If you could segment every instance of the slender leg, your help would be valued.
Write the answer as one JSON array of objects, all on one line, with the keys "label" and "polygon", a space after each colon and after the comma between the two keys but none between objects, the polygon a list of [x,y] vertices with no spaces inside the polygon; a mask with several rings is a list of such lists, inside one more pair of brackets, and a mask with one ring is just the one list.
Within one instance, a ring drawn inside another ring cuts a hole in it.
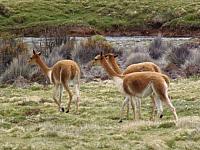
[{"label": "slender leg", "polygon": [[67,83],[63,83],[63,85],[66,91],[68,92],[69,96],[69,100],[66,112],[67,114],[69,111],[70,107],[73,95],[69,88],[69,87]]},{"label": "slender leg", "polygon": [[[123,114],[125,105],[127,104],[128,106],[129,101],[129,97],[126,97],[124,101],[123,102],[121,109],[120,115],[120,119],[119,122],[122,122]],[[127,111],[128,111],[128,110],[127,109]]]},{"label": "slender leg", "polygon": [[161,118],[163,111],[162,103],[159,97],[157,97],[156,100],[157,114],[156,120],[157,119]]},{"label": "slender leg", "polygon": [[138,116],[140,120],[141,118],[141,99],[140,98],[136,98],[135,96],[137,110],[138,112]]},{"label": "slender leg", "polygon": [[155,103],[156,99],[156,96],[154,95],[149,96],[151,97],[152,101],[152,111],[151,115],[150,120],[154,120],[155,119],[156,107],[156,101]]},{"label": "slender leg", "polygon": [[[173,106],[170,99],[169,99],[167,90],[168,88],[166,82],[165,84],[161,84],[158,86],[154,86],[155,94],[156,92],[158,96],[159,94],[159,98],[164,102],[165,102],[168,107],[169,107],[173,114],[176,122],[178,121],[178,116],[177,116],[175,107]],[[157,100],[156,101],[157,103]]]},{"label": "slender leg", "polygon": [[79,83],[75,85],[76,101],[76,113],[80,112],[79,111],[80,95],[80,84]]},{"label": "slender leg", "polygon": [[166,101],[165,101],[167,106],[168,106],[173,114],[175,121],[176,123],[178,120],[178,118],[175,107],[173,106],[168,96],[166,97]]},{"label": "slender leg", "polygon": [[[59,86],[60,89],[59,94],[59,103],[60,105],[61,106],[61,103],[63,91],[63,85],[61,83]],[[60,110],[60,111],[64,112],[64,108],[63,107],[60,107]]]},{"label": "slender leg", "polygon": [[134,118],[133,116],[134,120],[136,120],[137,116],[137,111],[136,113],[137,109],[135,99],[133,101],[133,97],[129,97],[130,101],[131,101],[131,105],[133,110]]},{"label": "slender leg", "polygon": [[55,87],[53,95],[53,98],[55,102],[58,106],[58,110],[60,111],[60,104],[57,100],[57,98],[56,98],[58,94],[59,86],[60,85],[56,84]]},{"label": "slender leg", "polygon": [[126,100],[127,110],[127,114],[126,115],[128,121],[129,118],[129,106],[130,102],[127,96],[127,100],[125,99]]}]

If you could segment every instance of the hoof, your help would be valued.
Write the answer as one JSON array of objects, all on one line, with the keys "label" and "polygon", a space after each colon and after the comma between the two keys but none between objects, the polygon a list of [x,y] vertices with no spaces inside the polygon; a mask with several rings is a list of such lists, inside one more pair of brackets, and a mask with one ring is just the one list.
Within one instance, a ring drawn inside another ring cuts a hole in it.
[{"label": "hoof", "polygon": [[65,111],[63,106],[62,108],[61,106],[61,112],[64,112]]},{"label": "hoof", "polygon": [[119,120],[118,123],[122,123],[122,120]]},{"label": "hoof", "polygon": [[69,113],[69,110],[67,110],[66,113]]},{"label": "hoof", "polygon": [[160,116],[160,119],[162,119],[163,115],[162,113]]},{"label": "hoof", "polygon": [[62,107],[60,107],[59,110],[60,112],[64,112],[64,108]]}]

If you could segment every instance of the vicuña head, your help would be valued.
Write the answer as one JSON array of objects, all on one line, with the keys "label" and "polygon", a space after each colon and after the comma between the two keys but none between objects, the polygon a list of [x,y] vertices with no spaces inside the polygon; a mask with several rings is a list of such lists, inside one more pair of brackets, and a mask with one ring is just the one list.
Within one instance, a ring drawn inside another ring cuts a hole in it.
[{"label": "vicu\u00f1a head", "polygon": [[33,54],[28,61],[30,64],[36,64],[38,62],[35,62],[39,59],[40,59],[41,52],[37,52],[36,54],[35,50],[33,50]]},{"label": "vicu\u00f1a head", "polygon": [[[39,52],[35,52],[33,49],[33,53],[29,60],[29,63],[38,65],[45,75],[49,77],[50,82],[54,84],[55,88],[53,96],[53,98],[55,102],[58,106],[59,110],[64,111],[64,109],[65,108],[61,107],[61,100],[62,96],[63,88],[68,92],[69,96],[69,100],[66,113],[67,112],[69,112],[70,107],[73,94],[69,88],[69,84],[68,86],[69,81],[73,81],[72,83],[74,84],[75,88],[75,92],[77,99],[76,103],[77,105],[77,109],[76,107],[77,112],[78,112],[80,97],[79,91],[80,87],[80,69],[76,62],[75,62],[71,60],[61,60],[55,63],[52,67],[48,67],[41,57],[41,53]],[[57,95],[59,98],[59,100],[57,100]]]}]

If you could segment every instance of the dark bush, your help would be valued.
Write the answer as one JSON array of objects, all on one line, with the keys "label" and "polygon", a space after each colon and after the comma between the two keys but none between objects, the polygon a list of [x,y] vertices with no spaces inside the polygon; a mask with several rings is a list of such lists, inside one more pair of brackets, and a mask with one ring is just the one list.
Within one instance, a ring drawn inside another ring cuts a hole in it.
[{"label": "dark bush", "polygon": [[0,83],[13,83],[15,80],[16,79],[20,76],[22,76],[26,79],[30,79],[32,75],[37,71],[27,63],[28,57],[23,55],[24,56],[20,55],[19,54],[18,58],[14,58],[13,60],[6,70],[1,76],[0,79]]},{"label": "dark bush", "polygon": [[171,63],[175,64],[179,67],[184,64],[189,57],[190,53],[191,54],[189,49],[188,49],[187,45],[182,45],[178,47],[173,47],[171,51],[168,55],[168,58]]},{"label": "dark bush", "polygon": [[4,38],[0,41],[0,62],[1,66],[0,70],[0,74],[5,71],[6,67],[9,66],[9,65],[13,59],[14,58],[20,55],[26,54],[28,52],[28,48],[26,44],[21,39],[17,39],[13,36],[6,35],[2,37]]},{"label": "dark bush", "polygon": [[93,59],[94,59],[94,57],[102,52],[106,53],[113,52],[113,48],[111,44],[106,41],[106,40],[99,38],[99,36],[93,36],[95,37],[91,37],[85,40],[80,41],[80,43],[76,45],[76,46],[72,53],[72,59],[79,63],[80,64],[86,64]]},{"label": "dark bush", "polygon": [[8,8],[4,5],[0,3],[0,15],[7,17],[9,17],[11,15],[11,11],[8,9],[10,8]]},{"label": "dark bush", "polygon": [[163,43],[162,38],[163,37],[159,36],[155,38],[152,42],[149,47],[149,48],[148,52],[149,50],[149,55],[154,59],[158,59],[164,54],[167,49],[167,47],[165,43]]}]

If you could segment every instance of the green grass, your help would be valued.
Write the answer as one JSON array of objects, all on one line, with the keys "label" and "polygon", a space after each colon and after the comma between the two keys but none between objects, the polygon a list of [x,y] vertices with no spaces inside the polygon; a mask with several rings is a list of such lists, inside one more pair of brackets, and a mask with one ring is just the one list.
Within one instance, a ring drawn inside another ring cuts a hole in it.
[{"label": "green grass", "polygon": [[[22,89],[9,86],[4,86],[0,87],[0,149],[48,149],[75,149],[79,150],[86,149],[127,149],[200,149],[200,134],[199,130],[200,124],[200,113],[199,109],[200,105],[199,95],[200,87],[200,79],[191,78],[187,79],[174,81],[170,85],[170,95],[179,117],[179,121],[176,126],[173,122],[173,117],[170,111],[164,106],[164,116],[162,120],[157,122],[149,121],[151,107],[150,98],[142,100],[142,120],[133,122],[131,113],[129,120],[124,119],[123,123],[118,123],[120,110],[123,98],[116,89],[111,82],[100,82],[82,83],[81,88],[81,93],[80,114],[75,114],[75,103],[73,103],[69,114],[57,112],[57,108],[52,99],[52,87],[44,88],[38,85],[37,88],[28,88]],[[65,91],[62,103],[66,108],[67,96]]]},{"label": "green grass", "polygon": [[194,27],[200,27],[200,20],[199,16],[200,12],[200,2],[197,0],[167,0],[127,0],[123,1],[119,0],[103,0],[99,1],[91,0],[56,0],[52,1],[48,0],[22,0],[18,1],[14,0],[0,0],[0,4],[5,5],[7,12],[0,16],[0,30],[3,31],[12,29],[16,29],[38,27],[56,26],[60,25],[71,26],[80,26],[93,27],[98,30],[103,30],[113,28],[119,28],[123,29],[132,28],[137,28],[141,29],[155,27],[158,21],[163,26],[176,28],[183,27],[189,28]]}]

